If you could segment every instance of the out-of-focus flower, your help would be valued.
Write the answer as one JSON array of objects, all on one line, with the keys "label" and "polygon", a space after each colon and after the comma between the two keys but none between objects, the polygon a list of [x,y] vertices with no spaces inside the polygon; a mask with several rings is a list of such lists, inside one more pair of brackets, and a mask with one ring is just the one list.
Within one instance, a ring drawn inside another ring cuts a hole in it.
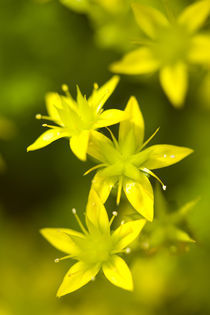
[{"label": "out-of-focus flower", "polygon": [[158,129],[155,132],[147,141],[143,143],[144,137],[144,120],[137,101],[133,96],[128,101],[125,111],[128,115],[129,119],[120,123],[118,142],[112,134],[113,141],[100,133],[96,132],[92,133],[92,137],[88,149],[88,154],[102,163],[89,170],[86,174],[95,169],[102,168],[96,174],[92,182],[93,188],[97,191],[100,196],[102,201],[105,202],[109,195],[114,185],[118,183],[117,204],[119,204],[122,190],[123,189],[128,200],[135,209],[149,221],[153,221],[153,191],[148,176],[150,175],[156,178],[161,184],[165,191],[166,187],[158,177],[151,170],[168,166],[177,163],[194,151],[188,148],[170,145],[154,145],[144,150],[143,149],[155,135]]},{"label": "out-of-focus flower", "polygon": [[114,109],[103,111],[103,106],[106,101],[114,90],[119,80],[119,76],[114,76],[105,84],[100,89],[96,83],[92,94],[87,100],[85,95],[83,97],[77,85],[77,99],[76,101],[72,98],[66,85],[63,86],[63,90],[67,93],[65,97],[56,93],[49,93],[46,97],[46,105],[49,116],[41,116],[39,113],[36,117],[39,119],[47,119],[57,124],[57,126],[44,124],[44,126],[51,128],[45,132],[31,145],[27,149],[27,151],[33,151],[44,147],[56,140],[65,137],[70,138],[70,147],[73,153],[81,160],[86,160],[86,156],[90,135],[94,130],[114,124],[126,118],[126,116],[124,112],[120,110]]},{"label": "out-of-focus flower", "polygon": [[148,224],[141,242],[142,247],[150,251],[156,250],[162,247],[168,247],[173,251],[187,249],[190,243],[195,243],[195,241],[189,233],[189,229],[187,223],[187,217],[189,213],[197,203],[198,199],[189,202],[185,204],[180,208],[176,211],[171,211],[168,203],[164,197],[162,193],[158,187],[156,187],[155,200],[155,212],[156,216],[152,224]]},{"label": "out-of-focus flower", "polygon": [[54,261],[58,262],[63,259],[71,258],[79,261],[71,267],[67,273],[56,295],[59,297],[72,292],[83,286],[95,278],[101,268],[107,279],[113,284],[126,290],[132,290],[133,286],[132,275],[125,261],[116,254],[125,252],[128,245],[136,239],[146,222],[144,219],[132,221],[122,224],[115,231],[111,232],[110,227],[114,218],[118,214],[114,211],[110,222],[106,210],[96,192],[92,189],[90,192],[86,212],[86,219],[87,231],[80,220],[74,208],[73,212],[81,228],[83,233],[81,233],[71,229],[47,228],[41,230],[42,235],[54,246],[69,255]]},{"label": "out-of-focus flower", "polygon": [[125,55],[121,61],[115,62],[111,65],[112,72],[134,75],[150,73],[158,71],[161,85],[172,104],[176,107],[182,106],[184,101],[188,85],[188,64],[208,65],[210,62],[210,38],[209,34],[198,32],[205,22],[210,13],[210,4],[209,0],[203,0],[195,3],[184,9],[176,19],[172,17],[170,20],[161,12],[154,8],[135,3],[132,6],[137,23],[146,36],[144,40],[140,41],[141,47]]}]

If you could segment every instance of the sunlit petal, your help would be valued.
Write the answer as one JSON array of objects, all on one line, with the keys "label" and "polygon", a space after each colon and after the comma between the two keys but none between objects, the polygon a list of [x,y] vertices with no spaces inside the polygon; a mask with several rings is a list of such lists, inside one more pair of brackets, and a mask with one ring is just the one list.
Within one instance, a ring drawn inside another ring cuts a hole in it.
[{"label": "sunlit petal", "polygon": [[68,137],[72,135],[64,129],[59,127],[54,127],[56,128],[50,129],[45,132],[32,144],[27,148],[27,151],[31,151],[39,149],[44,147],[48,145],[56,140],[61,139],[59,138]]},{"label": "sunlit petal", "polygon": [[94,278],[98,272],[101,266],[97,264],[92,266],[88,266],[88,265],[82,262],[78,262],[72,266],[69,270],[65,276],[63,281],[57,293],[57,296],[60,297],[67,294],[72,292],[80,288],[86,284]]},{"label": "sunlit petal", "polygon": [[96,85],[92,94],[88,99],[88,103],[97,110],[95,111],[97,112],[102,108],[104,104],[113,92],[115,89],[119,81],[119,76],[114,76],[102,86],[99,89]]},{"label": "sunlit petal", "polygon": [[124,191],[129,201],[134,208],[143,216],[148,220],[151,221],[153,220],[154,211],[153,206],[154,208],[154,200],[152,187],[147,177],[143,174],[142,173],[141,179],[142,180],[138,182],[128,179],[124,179],[124,181],[123,185]]},{"label": "sunlit petal", "polygon": [[146,161],[141,164],[146,168],[151,169],[155,169],[165,167],[176,163],[180,161],[186,157],[193,152],[193,150],[189,148],[185,147],[169,145],[154,145],[146,149],[140,153],[145,156],[145,160]]},{"label": "sunlit petal", "polygon": [[123,111],[115,109],[109,109],[111,110],[107,110],[102,113],[99,118],[94,125],[94,128],[100,128],[116,124],[123,120],[125,120],[127,117],[126,113]]},{"label": "sunlit petal", "polygon": [[98,230],[102,232],[107,233],[110,231],[109,222],[108,216],[105,208],[100,198],[94,189],[92,187],[89,194],[88,201],[86,209],[86,222],[88,227],[91,231],[94,229]]},{"label": "sunlit petal", "polygon": [[114,251],[116,252],[120,251],[126,247],[135,240],[141,231],[144,226],[146,222],[146,220],[142,219],[139,220],[131,221],[123,224],[114,231],[112,235],[112,239],[114,244]]},{"label": "sunlit petal", "polygon": [[94,177],[92,181],[92,186],[99,196],[102,202],[105,203],[111,191],[117,180],[117,178],[115,177],[107,177],[101,176],[101,172],[99,170]]},{"label": "sunlit petal", "polygon": [[120,123],[119,132],[119,140],[120,146],[122,142],[123,143],[127,135],[131,129],[133,129],[135,138],[135,143],[137,148],[139,145],[140,147],[143,142],[144,138],[144,120],[138,103],[135,97],[131,96],[126,106],[125,111],[128,115],[128,119]]},{"label": "sunlit petal", "polygon": [[115,285],[122,288],[126,290],[132,291],[133,289],[133,283],[132,276],[130,270],[127,265],[123,259],[117,256],[113,255],[108,262],[104,263],[102,267],[104,274],[109,281]]},{"label": "sunlit petal", "polygon": [[71,236],[75,236],[82,239],[84,236],[83,234],[76,231],[70,229],[56,228],[45,228],[40,231],[44,238],[48,240],[48,242],[52,244],[53,246],[59,250],[69,254],[74,254],[78,253],[78,248],[76,244],[71,238]]},{"label": "sunlit petal", "polygon": [[84,130],[77,135],[72,136],[70,140],[70,146],[73,153],[81,160],[85,161],[86,159],[87,152],[88,148],[89,136],[90,132],[88,130]]}]

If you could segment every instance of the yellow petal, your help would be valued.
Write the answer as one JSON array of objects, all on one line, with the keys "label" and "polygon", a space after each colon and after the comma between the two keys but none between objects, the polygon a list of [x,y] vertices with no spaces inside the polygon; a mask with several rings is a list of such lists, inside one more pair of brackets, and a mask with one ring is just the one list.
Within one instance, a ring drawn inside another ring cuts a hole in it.
[{"label": "yellow petal", "polygon": [[107,162],[105,157],[104,155],[103,148],[109,146],[113,147],[111,140],[101,133],[94,130],[92,130],[90,134],[90,139],[88,149],[88,154],[98,161],[105,163]]},{"label": "yellow petal", "polygon": [[188,80],[187,69],[186,65],[180,62],[180,63],[175,64],[170,66],[166,66],[160,70],[160,81],[163,88],[166,94],[171,102],[175,107],[179,107],[182,106],[183,102],[184,102],[188,84]]},{"label": "yellow petal", "polygon": [[127,265],[123,259],[115,255],[113,255],[108,262],[104,263],[102,267],[104,274],[109,281],[113,284],[126,290],[132,291],[133,289],[133,283],[132,276],[130,270]]},{"label": "yellow petal", "polygon": [[118,251],[120,251],[126,247],[135,240],[141,231],[144,226],[146,222],[146,220],[142,219],[139,220],[131,221],[127,223],[123,224],[113,232],[112,236],[112,240],[114,245],[114,250],[117,254]]},{"label": "yellow petal", "polygon": [[105,203],[111,191],[117,180],[115,177],[107,177],[101,176],[101,172],[99,170],[94,177],[92,181],[92,188],[96,191],[100,198],[103,204],[104,203]]},{"label": "yellow petal", "polygon": [[206,65],[210,64],[210,36],[201,34],[202,35],[197,35],[192,38],[191,43],[191,49],[189,50],[188,57],[190,62],[195,63],[202,64],[206,64]]},{"label": "yellow petal", "polygon": [[193,152],[193,150],[189,148],[185,147],[169,145],[154,145],[141,152],[143,154],[147,157],[146,161],[142,163],[143,167],[150,169],[155,169],[165,167],[176,163],[183,159]]},{"label": "yellow petal", "polygon": [[139,182],[133,181],[129,179],[124,179],[124,181],[123,185],[124,191],[129,201],[134,208],[144,217],[148,220],[151,221],[153,220],[154,210],[154,200],[152,187],[147,177],[143,174],[142,173],[141,179]]},{"label": "yellow petal", "polygon": [[71,135],[69,132],[65,131],[65,129],[58,127],[56,128],[50,129],[45,132],[32,144],[27,148],[27,151],[31,151],[39,149],[44,147],[48,145],[56,140],[61,138],[64,137],[70,137]]},{"label": "yellow petal", "polygon": [[85,161],[86,159],[87,152],[88,148],[89,136],[90,132],[89,130],[85,130],[83,131],[82,131],[78,134],[71,137],[70,142],[70,146],[72,151],[80,160]]},{"label": "yellow petal", "polygon": [[83,239],[84,235],[76,231],[70,229],[56,228],[45,228],[40,230],[40,232],[47,241],[52,245],[59,250],[65,252],[63,253],[73,254],[78,253],[78,249],[75,243],[71,238],[71,236],[75,236]]},{"label": "yellow petal", "polygon": [[123,120],[125,120],[127,117],[126,113],[123,111],[115,109],[105,110],[102,114],[100,114],[99,118],[94,125],[94,128],[100,128],[116,124]]},{"label": "yellow petal", "polygon": [[100,268],[100,265],[96,265],[90,266],[82,262],[78,262],[72,266],[69,270],[65,276],[63,281],[57,293],[57,296],[60,297],[67,294],[72,292],[80,288],[85,285],[95,277],[98,272]]},{"label": "yellow petal", "polygon": [[128,119],[126,121],[122,121],[120,124],[119,131],[119,143],[122,143],[126,136],[132,127],[134,131],[136,146],[140,146],[143,142],[144,138],[144,120],[138,103],[135,97],[131,96],[126,106],[125,111],[128,115]]},{"label": "yellow petal", "polygon": [[178,19],[178,23],[185,26],[189,32],[194,32],[202,26],[207,18],[210,12],[210,4],[209,0],[204,0],[202,1],[198,1],[187,7],[186,8],[181,14]]},{"label": "yellow petal", "polygon": [[139,26],[145,33],[147,35],[152,38],[155,38],[161,28],[168,26],[168,21],[166,17],[158,10],[154,8],[147,6],[142,5],[138,3],[133,3],[132,6],[136,20]]},{"label": "yellow petal", "polygon": [[110,69],[112,72],[119,73],[129,74],[133,75],[138,74],[142,74],[154,72],[159,68],[159,62],[155,57],[150,49],[145,47],[144,47],[137,49],[127,54],[119,61],[115,62],[111,64]]},{"label": "yellow petal", "polygon": [[57,108],[62,108],[61,102],[61,98],[58,93],[57,93],[49,92],[51,93],[47,93],[45,98],[47,111],[50,117],[55,121],[59,123],[60,121],[60,117],[58,113]]},{"label": "yellow petal", "polygon": [[88,150],[88,154],[99,161],[103,163],[114,163],[114,162],[119,160],[120,153],[116,150],[111,140],[102,134],[96,131],[91,131],[90,141],[89,143]]},{"label": "yellow petal", "polygon": [[91,106],[95,108],[97,113],[101,108],[102,108],[107,99],[108,99],[115,89],[119,81],[119,76],[113,76],[110,80],[105,83],[102,87],[99,88],[95,87],[93,92],[91,96],[89,97],[88,102]]},{"label": "yellow petal", "polygon": [[103,232],[106,233],[110,231],[109,225],[109,221],[107,213],[105,208],[101,200],[96,192],[93,188],[91,188],[89,194],[88,201],[86,209],[86,222],[89,229],[90,230],[95,229]]}]

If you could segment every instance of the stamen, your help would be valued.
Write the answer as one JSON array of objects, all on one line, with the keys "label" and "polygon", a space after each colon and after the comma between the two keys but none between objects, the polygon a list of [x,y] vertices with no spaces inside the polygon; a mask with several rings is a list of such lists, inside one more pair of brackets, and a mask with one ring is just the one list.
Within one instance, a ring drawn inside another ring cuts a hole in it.
[{"label": "stamen", "polygon": [[68,97],[72,98],[70,92],[69,93],[69,89],[67,85],[68,84],[63,84],[61,87],[63,91],[66,95]]},{"label": "stamen", "polygon": [[95,166],[91,168],[82,175],[85,176],[91,172],[99,168],[107,166],[105,163],[101,163],[101,164]]},{"label": "stamen", "polygon": [[125,222],[123,219],[120,224],[123,225]]},{"label": "stamen", "polygon": [[109,132],[113,141],[116,148],[119,148],[119,146],[118,142],[115,137],[111,130],[109,129],[111,128],[106,127],[106,128]]},{"label": "stamen", "polygon": [[110,221],[109,225],[111,226],[115,218],[118,214],[118,212],[117,211],[113,211],[112,214],[113,215]]},{"label": "stamen", "polygon": [[50,125],[46,124],[42,124],[43,127],[53,128],[52,129],[58,128],[58,126]]},{"label": "stamen", "polygon": [[53,261],[56,263],[58,263],[63,260],[68,259],[74,257],[72,255],[68,255],[60,258],[57,258]]},{"label": "stamen", "polygon": [[36,114],[35,118],[39,120],[44,119],[42,120],[47,120],[54,121],[51,117],[39,114]]},{"label": "stamen", "polygon": [[141,151],[154,137],[157,133],[159,131],[160,127],[158,128],[157,128],[153,134],[146,140],[140,148]]},{"label": "stamen", "polygon": [[95,277],[94,275],[91,279],[91,281],[95,281]]},{"label": "stamen", "polygon": [[81,221],[77,214],[75,207],[74,209],[73,207],[72,212],[74,215],[82,231],[86,234],[88,234],[87,230],[86,230]]},{"label": "stamen", "polygon": [[117,200],[116,201],[117,205],[119,205],[121,197],[122,188],[123,182],[123,177],[121,176],[119,180],[118,187],[117,196]]},{"label": "stamen", "polygon": [[150,170],[146,168],[141,168],[142,171],[152,176],[158,180],[162,186],[162,189],[165,190],[166,190],[167,186],[165,185],[164,184],[160,178],[154,173]]}]

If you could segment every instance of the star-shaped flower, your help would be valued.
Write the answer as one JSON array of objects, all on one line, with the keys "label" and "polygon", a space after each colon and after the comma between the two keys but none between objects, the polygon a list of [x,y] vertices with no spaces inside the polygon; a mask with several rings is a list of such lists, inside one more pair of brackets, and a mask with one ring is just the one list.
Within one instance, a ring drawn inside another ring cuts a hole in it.
[{"label": "star-shaped flower", "polygon": [[41,234],[55,247],[68,255],[60,259],[55,259],[56,263],[63,259],[70,258],[79,261],[73,265],[66,274],[62,283],[57,293],[58,298],[59,297],[72,292],[87,284],[90,281],[95,278],[101,268],[107,279],[113,284],[126,290],[132,290],[133,286],[132,275],[126,263],[118,254],[125,252],[128,245],[136,239],[147,220],[141,219],[121,224],[113,233],[110,229],[112,222],[117,213],[114,210],[112,219],[109,221],[106,210],[100,199],[95,191],[91,189],[89,196],[86,212],[86,219],[87,231],[82,224],[74,208],[73,211],[80,226],[83,233],[78,232],[74,230],[61,228],[46,228],[41,230]]},{"label": "star-shaped flower", "polygon": [[[188,202],[181,207],[175,211],[170,209],[170,206],[164,197],[162,193],[157,186],[155,196],[155,213],[156,215],[154,221],[146,226],[142,240],[142,246],[148,250],[153,251],[165,246],[174,249],[182,248],[183,250],[189,243],[195,243],[195,241],[190,234],[187,222],[187,217],[189,213],[197,203],[198,199]],[[131,219],[132,216],[127,216]],[[144,244],[148,244],[145,247]]]},{"label": "star-shaped flower", "polygon": [[102,168],[96,174],[92,182],[92,186],[100,196],[102,201],[105,202],[109,195],[114,185],[118,183],[117,204],[119,204],[122,190],[123,189],[128,200],[135,209],[149,221],[153,221],[153,190],[147,175],[155,177],[162,185],[163,189],[167,188],[162,182],[151,170],[168,166],[178,162],[190,154],[194,150],[184,147],[169,145],[154,145],[146,149],[143,149],[154,136],[158,130],[143,144],[144,136],[144,121],[137,101],[133,96],[129,100],[125,110],[129,117],[126,121],[120,123],[119,132],[119,140],[117,141],[112,134],[113,141],[100,133],[94,131],[87,153],[101,163],[89,170],[86,174],[95,169]]},{"label": "star-shaped flower", "polygon": [[115,124],[126,118],[123,111],[115,109],[110,109],[103,112],[103,106],[106,101],[114,90],[119,80],[119,76],[113,76],[107,83],[100,88],[98,88],[97,84],[94,84],[94,89],[92,94],[87,100],[85,95],[83,97],[77,85],[77,99],[76,101],[72,98],[66,85],[63,86],[63,90],[67,93],[65,97],[56,93],[49,93],[46,97],[46,105],[49,116],[41,116],[39,113],[36,117],[39,119],[47,119],[55,123],[57,125],[48,125],[44,124],[44,126],[51,128],[45,132],[31,145],[27,149],[28,152],[42,148],[56,140],[65,137],[70,138],[70,147],[74,154],[81,160],[86,160],[86,156],[90,135],[93,130]]},{"label": "star-shaped flower", "polygon": [[202,0],[190,5],[182,11],[178,17],[169,19],[161,12],[154,8],[135,3],[132,6],[137,23],[146,36],[146,39],[141,40],[141,47],[125,55],[121,61],[116,62],[111,65],[112,72],[134,75],[149,73],[159,71],[159,76],[162,87],[170,100],[175,107],[181,107],[184,101],[188,84],[188,64],[208,65],[210,62],[210,38],[209,34],[204,33],[198,33],[198,31],[204,24],[210,12],[210,4],[209,0]]}]

